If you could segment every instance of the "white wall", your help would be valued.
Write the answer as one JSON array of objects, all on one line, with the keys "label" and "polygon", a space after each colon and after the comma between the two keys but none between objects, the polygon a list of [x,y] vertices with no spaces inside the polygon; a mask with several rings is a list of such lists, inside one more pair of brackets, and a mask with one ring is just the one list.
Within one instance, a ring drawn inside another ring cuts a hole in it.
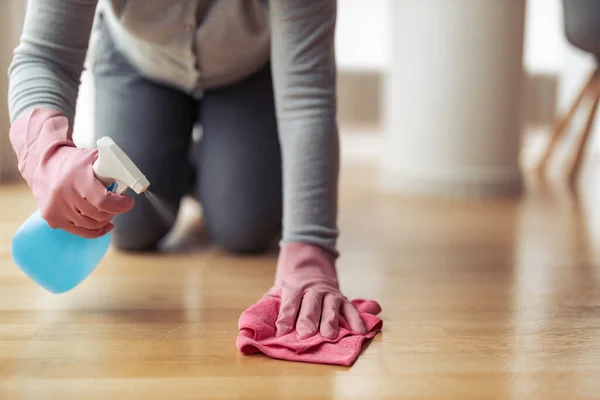
[{"label": "white wall", "polygon": [[368,0],[368,4],[365,0],[340,0],[338,4],[338,24],[336,30],[336,40],[337,60],[339,68],[348,71],[374,71],[387,70],[391,62],[391,27],[390,0]]},{"label": "white wall", "polygon": [[[339,4],[336,42],[338,63],[340,68],[346,70],[376,70],[389,71],[391,60],[391,29],[392,25],[391,6],[391,0],[371,0],[367,3],[363,0],[341,0]],[[563,66],[562,59],[567,45],[562,30],[562,0],[527,0],[526,35],[524,55],[524,64],[526,69],[533,72],[558,72]]]},{"label": "white wall", "polygon": [[562,67],[562,60],[565,49],[566,43],[563,32],[562,19],[562,0],[528,0],[526,7],[526,19],[524,51],[524,64],[527,71],[536,72],[557,73]]}]

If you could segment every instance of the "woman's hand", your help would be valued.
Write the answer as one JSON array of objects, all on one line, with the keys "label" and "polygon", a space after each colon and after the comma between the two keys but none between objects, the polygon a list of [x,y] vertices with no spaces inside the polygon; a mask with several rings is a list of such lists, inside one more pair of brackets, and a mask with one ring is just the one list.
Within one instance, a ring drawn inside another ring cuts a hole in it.
[{"label": "woman's hand", "polygon": [[334,257],[320,247],[308,244],[292,243],[283,246],[279,258],[275,284],[268,294],[281,297],[280,311],[276,325],[277,331],[276,335],[281,336],[291,333],[295,328],[299,339],[309,338],[319,332],[325,338],[334,339],[338,334],[338,326],[340,315],[345,318],[354,332],[358,334],[364,334],[366,329],[358,311],[341,292],[338,284]]},{"label": "woman's hand", "polygon": [[59,228],[85,238],[94,238],[102,236],[111,230],[113,226],[110,221],[115,214],[127,212],[134,206],[134,200],[127,196],[119,195],[109,192],[95,176],[92,166],[97,158],[97,150],[77,148],[70,137],[67,119],[58,112],[47,109],[36,109],[17,120],[11,127],[10,135],[12,144],[18,158],[20,172],[30,187],[38,203],[41,215],[52,228]]}]

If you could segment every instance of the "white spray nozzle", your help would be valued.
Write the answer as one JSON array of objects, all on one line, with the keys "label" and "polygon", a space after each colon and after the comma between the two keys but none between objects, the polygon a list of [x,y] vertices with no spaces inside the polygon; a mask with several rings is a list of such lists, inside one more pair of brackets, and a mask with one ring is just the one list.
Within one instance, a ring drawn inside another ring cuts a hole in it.
[{"label": "white spray nozzle", "polygon": [[[131,160],[117,145],[110,137],[102,137],[97,141],[97,145],[99,152],[98,158],[93,165],[93,169],[98,179],[109,189],[113,186],[113,191],[119,194],[125,192],[127,188],[130,188],[138,194],[144,192],[150,185],[149,181]],[[115,189],[114,184],[117,184]]]}]

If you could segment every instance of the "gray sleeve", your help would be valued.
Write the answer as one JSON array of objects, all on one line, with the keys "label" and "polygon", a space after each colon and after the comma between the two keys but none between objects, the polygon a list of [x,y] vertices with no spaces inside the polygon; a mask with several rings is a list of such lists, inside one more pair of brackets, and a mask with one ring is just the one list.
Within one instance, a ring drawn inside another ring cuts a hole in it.
[{"label": "gray sleeve", "polygon": [[284,205],[283,234],[282,243],[298,241],[322,246],[337,255],[337,214],[339,163],[339,141],[337,124],[335,38],[337,11],[336,0],[270,0],[272,39],[272,65],[278,124],[283,161]]},{"label": "gray sleeve", "polygon": [[96,7],[98,0],[28,0],[25,21],[20,43],[15,50],[12,62],[9,69],[9,110],[12,123],[25,112],[36,107],[48,107],[63,112],[73,123],[81,75],[83,69]]}]

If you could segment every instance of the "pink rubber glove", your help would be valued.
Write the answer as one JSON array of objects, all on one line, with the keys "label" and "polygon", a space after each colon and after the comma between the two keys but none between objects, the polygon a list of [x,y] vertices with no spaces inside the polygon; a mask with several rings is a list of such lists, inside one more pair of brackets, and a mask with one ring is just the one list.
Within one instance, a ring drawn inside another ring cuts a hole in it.
[{"label": "pink rubber glove", "polygon": [[109,192],[95,176],[92,167],[98,155],[97,150],[77,148],[73,142],[67,118],[57,111],[49,109],[35,109],[21,117],[10,127],[10,139],[14,150],[17,155],[19,171],[31,189],[38,203],[41,215],[53,229],[59,228],[85,238],[94,238],[102,236],[114,228],[110,221],[115,214],[127,212],[133,207],[135,201],[130,197]]},{"label": "pink rubber glove", "polygon": [[281,297],[281,305],[276,325],[278,337],[291,333],[296,327],[296,332],[299,339],[305,339],[315,335],[318,331],[324,337],[330,339],[336,338],[338,334],[338,323],[340,315],[344,316],[355,333],[362,334],[366,333],[366,328],[359,313],[352,303],[342,294],[339,288],[335,266],[335,259],[331,254],[317,246],[299,243],[291,243],[283,246],[280,252],[275,283],[267,294]]}]

